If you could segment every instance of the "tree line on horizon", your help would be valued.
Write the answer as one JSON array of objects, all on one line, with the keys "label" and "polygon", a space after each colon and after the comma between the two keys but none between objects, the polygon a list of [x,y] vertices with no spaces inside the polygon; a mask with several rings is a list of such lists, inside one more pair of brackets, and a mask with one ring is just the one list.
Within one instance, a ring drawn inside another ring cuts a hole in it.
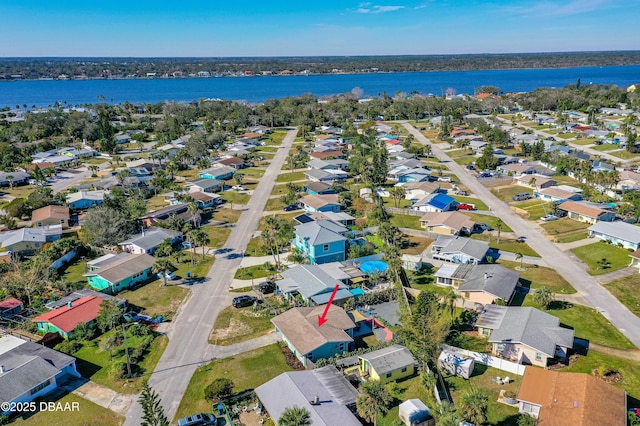
[{"label": "tree line on horizon", "polygon": [[259,57],[217,58],[4,58],[0,58],[0,79],[8,80],[18,78],[26,79],[57,78],[63,74],[69,78],[124,78],[131,76],[146,77],[147,73],[155,73],[158,78],[164,75],[186,77],[204,70],[213,75],[223,75],[249,72],[253,75],[276,74],[286,70],[295,73],[306,71],[313,74],[385,72],[419,72],[500,69],[553,68],[624,65],[640,64],[640,51],[611,51],[607,52],[568,52],[444,55],[360,56]]}]

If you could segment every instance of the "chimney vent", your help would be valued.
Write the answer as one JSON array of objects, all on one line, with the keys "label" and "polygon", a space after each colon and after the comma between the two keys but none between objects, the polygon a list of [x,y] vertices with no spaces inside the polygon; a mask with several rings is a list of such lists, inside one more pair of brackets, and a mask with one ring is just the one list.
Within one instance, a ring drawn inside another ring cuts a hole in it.
[{"label": "chimney vent", "polygon": [[4,374],[6,371],[5,367],[4,365],[0,365],[0,374]]},{"label": "chimney vent", "polygon": [[67,303],[67,305],[70,309],[73,305],[71,304],[74,302],[70,301]]}]

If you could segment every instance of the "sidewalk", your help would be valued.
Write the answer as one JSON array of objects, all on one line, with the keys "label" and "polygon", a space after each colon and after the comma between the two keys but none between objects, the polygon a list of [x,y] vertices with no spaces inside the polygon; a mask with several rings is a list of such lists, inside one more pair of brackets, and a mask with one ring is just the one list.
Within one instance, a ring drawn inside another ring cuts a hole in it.
[{"label": "sidewalk", "polygon": [[591,244],[595,242],[597,242],[590,238],[584,238],[584,239],[568,243],[555,243],[560,250],[564,251],[568,251],[575,248],[580,247]]},{"label": "sidewalk", "polygon": [[66,383],[61,387],[66,390],[90,401],[96,404],[113,411],[121,415],[126,415],[132,403],[138,398],[138,394],[121,394],[113,390],[106,387],[85,379],[75,379]]}]

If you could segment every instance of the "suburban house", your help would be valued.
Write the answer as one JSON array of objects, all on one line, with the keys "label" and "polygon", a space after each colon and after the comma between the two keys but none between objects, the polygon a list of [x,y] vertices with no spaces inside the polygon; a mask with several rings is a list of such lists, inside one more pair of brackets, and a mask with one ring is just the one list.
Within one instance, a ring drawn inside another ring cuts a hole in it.
[{"label": "suburban house", "polygon": [[574,338],[574,330],[562,327],[558,318],[547,313],[531,307],[516,307],[492,305],[485,305],[476,322],[476,326],[480,335],[488,337],[488,342],[492,344],[492,354],[504,358],[512,360],[521,364],[529,364],[546,367],[554,360],[566,361],[569,350],[573,348]]},{"label": "suburban house", "polygon": [[314,151],[310,153],[309,154],[310,158],[315,159],[323,160],[335,158],[336,159],[344,159],[346,156],[343,151],[337,150],[329,150],[331,151],[326,151],[322,152]]},{"label": "suburban house", "polygon": [[436,193],[440,191],[440,184],[436,182],[423,181],[425,182],[416,182],[408,183],[402,186],[405,190],[405,198],[413,202],[417,201],[431,194]]},{"label": "suburban house", "polygon": [[190,222],[192,219],[192,214],[188,212],[188,204],[177,204],[162,208],[147,214],[139,218],[145,226],[150,227],[155,223],[168,219],[172,215],[176,215],[186,221]]},{"label": "suburban house", "polygon": [[561,372],[533,367],[526,367],[517,396],[520,413],[527,414],[538,419],[538,424],[548,426],[562,426],[566,425],[587,426],[616,425],[621,426],[627,426],[627,396],[624,390],[615,387],[594,376],[583,373]]},{"label": "suburban house", "polygon": [[318,220],[302,224],[295,227],[295,238],[294,245],[308,258],[311,265],[319,264],[337,261],[342,261],[346,259],[346,243],[347,239],[344,235],[348,232],[348,228],[329,220]]},{"label": "suburban house", "polygon": [[312,169],[325,170],[341,170],[346,171],[348,168],[348,161],[343,159],[327,159],[323,160],[319,159],[313,159],[307,162],[307,166]]},{"label": "suburban house", "polygon": [[306,410],[309,414],[310,424],[321,426],[361,426],[361,423],[355,415],[355,402],[359,393],[336,367],[331,365],[320,368],[304,371],[285,372],[254,389],[262,405],[269,414],[275,423],[287,409],[295,406]]},{"label": "suburban house", "polygon": [[31,221],[34,226],[39,227],[51,225],[61,225],[63,229],[68,228],[70,215],[69,208],[64,206],[49,205],[35,210],[32,213]]},{"label": "suburban house", "polygon": [[110,253],[92,261],[88,262],[89,271],[83,275],[87,277],[89,285],[95,289],[104,292],[114,294],[122,290],[133,286],[138,283],[143,282],[153,277],[152,268],[155,262],[155,258],[147,254],[120,253],[116,255]]},{"label": "suburban house", "polygon": [[[305,213],[304,215],[311,219],[316,221],[323,220],[328,220],[335,223],[340,224],[344,226],[348,226],[355,225],[356,218],[352,216],[347,213],[341,211],[337,213],[335,212],[321,212]],[[297,216],[296,220],[299,218]]]},{"label": "suburban house", "polygon": [[360,374],[368,380],[378,380],[382,383],[399,380],[414,375],[417,370],[417,361],[406,347],[397,344],[364,354],[358,356],[360,363]]},{"label": "suburban house", "polygon": [[640,247],[640,227],[621,221],[616,221],[614,222],[598,222],[588,228],[590,238],[598,238],[603,240],[630,250],[638,250]]},{"label": "suburban house", "polygon": [[181,240],[183,235],[182,232],[164,228],[152,227],[147,229],[143,229],[142,233],[134,235],[127,240],[118,244],[121,247],[122,251],[134,254],[153,254],[158,246],[168,239],[174,244]]},{"label": "suburban house", "polygon": [[8,187],[14,185],[23,185],[28,183],[30,178],[31,178],[30,174],[26,172],[15,171],[13,172],[0,172],[0,187]]},{"label": "suburban house", "polygon": [[312,182],[304,184],[304,189],[307,194],[312,195],[316,195],[335,194],[336,192],[331,185],[323,182]]},{"label": "suburban house", "polygon": [[417,201],[410,207],[413,210],[424,212],[445,212],[451,209],[455,202],[454,198],[445,194],[439,193],[432,193]]},{"label": "suburban house", "polygon": [[194,191],[189,193],[189,195],[200,209],[204,209],[208,208],[213,207],[222,203],[222,199],[220,195],[216,194],[212,194],[198,191]]},{"label": "suburban house", "polygon": [[616,216],[615,212],[573,201],[566,201],[559,205],[558,209],[566,213],[566,216],[576,221],[594,224],[601,221],[608,222],[615,220]]},{"label": "suburban house", "polygon": [[73,193],[68,194],[66,197],[66,201],[68,206],[71,210],[75,210],[86,209],[95,206],[101,205],[107,192],[103,190],[97,190],[93,191],[80,191]]},{"label": "suburban house", "polygon": [[510,173],[513,175],[521,175],[523,174],[528,175],[535,174],[536,170],[535,166],[527,164],[514,163],[510,164],[505,164],[497,166],[497,170],[504,173]]},{"label": "suburban house", "polygon": [[307,179],[313,182],[320,182],[333,183],[338,181],[342,181],[348,178],[348,173],[342,170],[334,169],[325,170],[317,169],[309,169],[304,172],[306,179]]},{"label": "suburban house", "polygon": [[281,273],[282,279],[276,281],[277,288],[287,297],[291,297],[297,294],[301,296],[304,302],[311,305],[322,305],[327,303],[335,287],[339,286],[332,303],[340,305],[353,296],[347,285],[332,277],[320,267],[316,265],[298,265]]},{"label": "suburban house", "polygon": [[339,202],[339,196],[336,194],[327,194],[325,195],[306,195],[300,199],[300,203],[302,203],[304,209],[308,212],[338,212],[342,209],[342,205]]},{"label": "suburban house", "polygon": [[23,304],[20,300],[10,297],[0,301],[0,318],[10,318],[16,315],[20,315],[22,312]]},{"label": "suburban house", "polygon": [[434,273],[437,285],[451,287],[462,300],[463,304],[475,308],[476,304],[485,305],[494,303],[500,299],[509,303],[519,282],[519,273],[496,264],[462,264],[456,265],[444,264]]},{"label": "suburban house", "polygon": [[231,167],[237,170],[241,169],[246,167],[246,164],[244,160],[238,157],[229,157],[217,161],[214,165],[215,168],[217,166],[215,165],[226,166]]},{"label": "suburban house", "polygon": [[635,267],[639,269],[640,271],[640,250],[635,250],[634,252],[630,253],[631,261],[629,266]]},{"label": "suburban house", "polygon": [[626,170],[619,173],[619,180],[616,188],[622,190],[622,191],[640,189],[640,173],[632,171]]},{"label": "suburban house", "polygon": [[420,218],[420,225],[429,232],[445,235],[453,235],[453,236],[469,234],[472,232],[475,222],[465,215],[458,212],[428,212]]},{"label": "suburban house", "polygon": [[420,182],[429,181],[431,177],[431,171],[425,168],[420,167],[418,168],[400,168],[391,170],[388,174],[389,178],[401,183],[405,183]]},{"label": "suburban house", "polygon": [[121,299],[102,292],[99,292],[89,288],[82,288],[56,300],[52,300],[45,304],[45,307],[50,310],[58,309],[83,298],[92,297],[94,296],[99,298],[103,301],[109,302],[124,308],[127,303],[125,299]]},{"label": "suburban house", "polygon": [[222,191],[224,188],[224,182],[218,181],[213,179],[201,178],[186,183],[185,186],[189,192],[198,192],[213,193]]},{"label": "suburban house", "polygon": [[79,323],[93,324],[93,322],[99,315],[101,308],[102,299],[94,296],[79,299],[69,303],[65,306],[50,311],[40,315],[31,320],[37,324],[38,331],[46,333],[51,332],[60,334],[63,338],[68,339],[70,334],[73,332]]},{"label": "suburban house", "polygon": [[323,314],[325,306],[307,307],[299,307],[293,308],[271,319],[277,335],[289,348],[305,367],[310,367],[309,361],[314,362],[322,358],[328,358],[351,350],[354,342],[352,337],[355,323],[343,309],[331,304],[325,318],[326,322],[322,326],[318,326],[318,317]]},{"label": "suburban house", "polygon": [[547,176],[540,174],[535,173],[533,174],[525,174],[515,177],[515,183],[522,186],[525,186],[537,189],[542,189],[552,187],[557,185],[557,181]]},{"label": "suburban house", "polygon": [[[0,338],[0,399],[5,403],[28,403],[44,396],[57,389],[60,384],[66,381],[69,376],[81,377],[76,368],[76,358],[49,348],[43,345],[26,341],[15,336],[2,334]],[[8,410],[4,408],[0,410],[0,416],[12,414],[16,410]]]},{"label": "suburban house", "polygon": [[566,201],[578,201],[582,200],[581,190],[575,191],[571,191],[558,186],[550,187],[534,191],[534,197],[536,197],[543,201],[550,202],[555,202],[562,203]]},{"label": "suburban house", "polygon": [[59,240],[62,234],[62,227],[59,223],[58,225],[51,225],[38,228],[23,228],[11,231],[4,232],[0,234],[0,248],[11,253],[22,254],[26,255],[31,254],[42,248],[45,243]]},{"label": "suburban house", "polygon": [[437,238],[432,245],[432,258],[454,263],[469,263],[478,264],[483,262],[489,250],[489,243],[484,241],[461,237],[453,237],[443,236]]},{"label": "suburban house", "polygon": [[236,169],[232,167],[226,166],[220,167],[212,167],[208,169],[200,171],[199,178],[203,179],[226,180],[231,179],[236,171]]}]

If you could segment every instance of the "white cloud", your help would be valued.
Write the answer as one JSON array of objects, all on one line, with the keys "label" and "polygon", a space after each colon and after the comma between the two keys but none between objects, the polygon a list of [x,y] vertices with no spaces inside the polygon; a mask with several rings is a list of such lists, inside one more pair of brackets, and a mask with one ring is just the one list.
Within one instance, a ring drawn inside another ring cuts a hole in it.
[{"label": "white cloud", "polygon": [[566,16],[582,14],[611,8],[618,6],[617,1],[607,0],[572,0],[557,2],[542,0],[541,1],[527,2],[518,6],[508,6],[503,9],[506,13],[517,15],[554,16]]},{"label": "white cloud", "polygon": [[373,14],[391,12],[403,9],[405,8],[405,6],[383,5],[371,5],[371,3],[361,3],[356,11],[357,13],[368,14]]}]

